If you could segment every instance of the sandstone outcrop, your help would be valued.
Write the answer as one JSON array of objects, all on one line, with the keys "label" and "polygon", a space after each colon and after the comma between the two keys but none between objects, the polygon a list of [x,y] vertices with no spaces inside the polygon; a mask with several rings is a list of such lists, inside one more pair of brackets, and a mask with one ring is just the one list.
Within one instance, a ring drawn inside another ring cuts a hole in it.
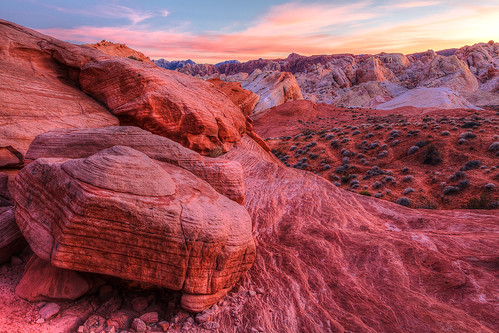
[{"label": "sandstone outcrop", "polygon": [[47,261],[40,259],[34,254],[25,267],[25,271],[23,277],[16,287],[16,294],[22,298],[31,301],[38,301],[56,299],[64,299],[73,300],[85,294],[92,286],[92,280],[81,273],[74,271],[54,267]]},{"label": "sandstone outcrop", "polygon": [[[118,120],[102,106],[79,89],[73,80],[75,73],[64,66],[57,60],[56,52],[45,49],[45,45],[54,45],[62,47],[68,44],[0,19],[0,54],[2,58],[0,65],[0,109],[4,110],[0,119],[0,147],[10,146],[17,151],[24,154],[35,136],[50,129],[59,128],[93,127],[118,125]],[[80,48],[72,44],[71,49]]]},{"label": "sandstone outcrop", "polygon": [[59,268],[104,274],[182,291],[182,305],[186,310],[198,312],[218,301],[251,266],[255,253],[255,247],[251,233],[251,220],[243,207],[216,192],[210,185],[186,170],[168,163],[153,160],[143,153],[126,146],[113,146],[88,157],[78,159],[40,158],[23,168],[16,178],[14,196],[17,223],[35,254]]},{"label": "sandstone outcrop", "polygon": [[136,127],[121,126],[115,127],[88,129],[60,130],[49,131],[36,137],[26,154],[27,162],[42,158],[77,158],[88,157],[104,149],[118,145],[127,146],[142,152],[155,160],[176,165],[189,171],[210,184],[216,191],[234,201],[244,203],[244,180],[241,166],[236,162],[206,157],[200,155],[167,138],[156,135]]},{"label": "sandstone outcrop", "polygon": [[258,95],[249,90],[243,89],[239,82],[225,82],[218,78],[207,80],[214,85],[218,89],[228,96],[231,101],[237,106],[239,107],[242,112],[245,116],[251,115],[260,98]]},{"label": "sandstone outcrop", "polygon": [[245,128],[245,118],[238,108],[232,103],[226,95],[214,88],[211,84],[174,71],[163,70],[154,66],[127,59],[114,58],[108,60],[86,63],[82,68],[80,76],[80,83],[83,90],[91,96],[105,104],[111,112],[124,120],[135,124],[156,134],[168,137],[187,147],[207,155],[216,155],[226,151],[239,139]]},{"label": "sandstone outcrop", "polygon": [[117,56],[131,59],[143,62],[150,64],[154,64],[153,63],[150,58],[143,54],[143,53],[130,48],[125,44],[115,43],[109,41],[103,40],[97,43],[91,44],[82,44],[84,45],[98,50],[107,54],[111,56]]},{"label": "sandstone outcrop", "polygon": [[26,242],[20,230],[16,223],[14,212],[14,207],[9,206],[7,207],[0,207],[0,264],[10,261],[12,256],[13,255],[19,252],[26,246]]},{"label": "sandstone outcrop", "polygon": [[291,73],[274,71],[262,71],[257,69],[245,80],[241,83],[243,88],[251,91],[260,96],[260,98],[253,112],[254,114],[286,102],[303,98],[300,88],[295,78]]},{"label": "sandstone outcrop", "polygon": [[[459,211],[448,212],[415,210],[340,190],[329,182],[309,173],[284,167],[249,139],[243,138],[243,142],[223,157],[242,163],[245,173],[247,199],[246,206],[258,233],[256,237],[259,248],[254,267],[243,281],[243,288],[264,290],[264,295],[249,298],[238,318],[241,330],[250,330],[257,321],[263,331],[274,332],[290,331],[325,332],[365,331],[416,332],[424,331],[433,332],[450,329],[463,332],[492,332],[499,329],[495,320],[496,306],[487,301],[499,293],[493,262],[498,240],[497,211],[475,213]],[[220,330],[228,329],[232,323],[224,321]],[[229,313],[221,313],[217,318],[225,318]],[[270,315],[261,320],[262,313]]]}]

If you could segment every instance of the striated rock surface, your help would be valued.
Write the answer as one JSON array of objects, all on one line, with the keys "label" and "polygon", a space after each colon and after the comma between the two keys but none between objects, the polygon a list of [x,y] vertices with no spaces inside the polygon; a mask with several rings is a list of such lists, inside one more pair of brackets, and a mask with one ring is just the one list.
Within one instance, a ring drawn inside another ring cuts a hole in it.
[{"label": "striated rock surface", "polygon": [[129,146],[147,155],[152,159],[176,165],[189,171],[210,184],[217,192],[239,203],[244,203],[244,180],[241,166],[236,162],[219,159],[204,157],[192,151],[169,139],[151,133],[136,127],[121,126],[95,129],[57,130],[47,132],[36,137],[26,155],[27,161],[32,161],[38,158],[46,157],[55,158],[77,158],[88,157],[104,149],[117,145]]},{"label": "striated rock surface", "polygon": [[238,141],[245,128],[245,118],[238,108],[229,100],[227,96],[208,83],[173,71],[163,70],[155,66],[142,63],[128,59],[113,58],[108,60],[86,63],[82,68],[80,79],[81,86],[84,91],[106,105],[112,113],[156,134],[168,137],[187,147],[208,155],[215,155],[228,150],[234,143]]},{"label": "striated rock surface", "polygon": [[[74,80],[76,72],[59,63],[57,48],[76,49],[82,48],[59,41],[6,21],[0,20],[0,55],[2,59],[0,63],[0,108],[1,112],[0,123],[0,147],[10,146],[23,155],[35,136],[50,129],[59,128],[92,127],[117,125],[119,121],[101,105],[80,90]],[[2,148],[1,155],[7,153]],[[72,58],[78,57],[72,53]],[[53,48],[53,52],[46,48]]]},{"label": "striated rock surface", "polygon": [[20,171],[16,178],[14,196],[17,223],[35,254],[59,268],[104,274],[182,291],[182,306],[187,310],[197,312],[215,303],[251,266],[255,253],[255,245],[251,233],[251,222],[244,208],[218,193],[208,184],[184,169],[165,162],[154,161],[146,155],[129,147],[114,146],[86,158],[75,159],[39,158]]},{"label": "striated rock surface", "polygon": [[98,50],[107,54],[111,56],[117,56],[121,57],[128,58],[146,63],[153,64],[150,58],[143,54],[143,53],[130,48],[125,44],[115,43],[109,41],[103,40],[97,43],[91,44],[82,44],[84,45]]},{"label": "striated rock surface", "polygon": [[[242,143],[223,157],[241,162],[245,172],[247,195],[246,207],[253,220],[258,248],[255,264],[241,285],[247,290],[262,290],[264,294],[249,298],[237,319],[242,331],[250,331],[258,322],[261,330],[268,332],[424,332],[439,332],[446,330],[465,332],[494,332],[499,328],[496,321],[497,305],[492,301],[499,293],[494,259],[499,238],[497,211],[475,213],[468,211],[453,211],[449,212],[413,210],[394,204],[342,191],[329,182],[309,173],[284,167],[249,139],[244,138]],[[231,320],[222,320],[229,313],[221,313],[218,317],[222,322],[221,330],[228,329],[233,325]]]},{"label": "striated rock surface", "polygon": [[379,109],[388,110],[403,107],[414,107],[423,108],[430,107],[444,109],[451,109],[462,108],[480,110],[481,108],[476,107],[456,92],[449,88],[442,88],[418,88],[412,89],[384,103],[379,104],[374,108]]},{"label": "striated rock surface", "polygon": [[10,261],[12,256],[13,255],[21,251],[27,245],[25,240],[20,230],[16,223],[14,211],[14,207],[9,206],[7,207],[0,207],[0,264]]},{"label": "striated rock surface", "polygon": [[218,89],[228,96],[231,101],[237,106],[241,109],[242,113],[247,116],[251,115],[260,98],[261,97],[249,90],[243,89],[240,83],[236,82],[225,82],[218,78],[207,80],[214,85]]},{"label": "striated rock surface", "polygon": [[24,274],[21,280],[16,287],[16,294],[22,298],[31,301],[36,301],[56,299],[64,299],[73,300],[85,294],[92,287],[92,280],[77,272],[54,267],[47,261],[41,259],[33,255],[25,268]]},{"label": "striated rock surface", "polygon": [[267,71],[262,71],[257,69],[245,80],[241,83],[243,88],[251,91],[260,96],[260,98],[256,106],[253,111],[255,114],[269,108],[282,104],[286,102],[303,98],[300,88],[294,76],[290,72]]}]

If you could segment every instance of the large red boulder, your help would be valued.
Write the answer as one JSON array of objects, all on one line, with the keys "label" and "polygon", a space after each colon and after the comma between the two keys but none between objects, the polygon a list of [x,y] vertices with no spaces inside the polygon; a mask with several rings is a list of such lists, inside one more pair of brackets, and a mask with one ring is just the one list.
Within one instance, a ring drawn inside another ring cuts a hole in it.
[{"label": "large red boulder", "polygon": [[155,161],[143,153],[126,146],[114,146],[86,158],[72,159],[50,158],[39,158],[21,170],[16,178],[13,197],[16,205],[16,220],[31,248],[37,256],[59,268],[104,274],[182,291],[182,305],[186,310],[198,312],[218,301],[251,266],[255,255],[255,246],[251,231],[251,221],[244,207],[219,194],[206,182],[184,169],[166,162]]},{"label": "large red boulder", "polygon": [[86,63],[82,68],[80,76],[80,83],[83,90],[91,96],[105,104],[113,114],[125,120],[152,132],[172,139],[191,149],[206,155],[217,156],[230,149],[232,145],[240,140],[242,134],[245,130],[245,119],[243,114],[229,99],[225,94],[219,91],[209,83],[180,73],[159,68],[155,66],[124,58],[115,58],[107,60]]}]

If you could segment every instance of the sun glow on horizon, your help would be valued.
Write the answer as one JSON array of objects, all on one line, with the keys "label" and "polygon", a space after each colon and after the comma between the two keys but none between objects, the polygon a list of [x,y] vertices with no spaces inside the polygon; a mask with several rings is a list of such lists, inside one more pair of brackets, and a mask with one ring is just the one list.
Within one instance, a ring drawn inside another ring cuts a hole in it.
[{"label": "sun glow on horizon", "polygon": [[94,8],[59,7],[48,5],[54,13],[68,13],[95,20],[109,18],[116,21],[113,25],[104,19],[102,24],[83,24],[65,27],[55,26],[36,30],[63,40],[78,43],[92,43],[104,39],[125,44],[155,59],[180,60],[191,59],[197,62],[215,63],[223,60],[236,59],[242,61],[261,58],[284,58],[292,52],[308,56],[320,54],[397,52],[407,54],[432,49],[437,50],[462,46],[497,39],[499,30],[499,6],[492,1],[485,0],[478,4],[470,5],[461,0],[453,1],[373,1],[361,0],[340,4],[291,2],[262,7],[259,15],[248,20],[245,24],[228,21],[226,26],[216,30],[195,30],[192,23],[185,18],[179,22],[179,9],[161,7],[156,9],[144,8],[135,9],[116,5],[98,5]]}]

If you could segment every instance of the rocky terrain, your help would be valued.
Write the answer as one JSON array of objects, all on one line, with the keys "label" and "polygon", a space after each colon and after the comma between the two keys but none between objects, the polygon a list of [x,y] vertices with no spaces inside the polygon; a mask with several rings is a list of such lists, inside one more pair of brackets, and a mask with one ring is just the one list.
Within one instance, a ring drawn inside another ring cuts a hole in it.
[{"label": "rocky terrain", "polygon": [[98,50],[112,56],[125,57],[142,62],[153,64],[150,58],[145,55],[141,52],[134,50],[130,48],[125,44],[117,43],[110,42],[110,41],[103,40],[97,43],[91,44],[84,44],[84,45]]},{"label": "rocky terrain", "polygon": [[[495,111],[451,110],[444,122],[430,109],[405,108],[392,111],[344,109],[302,100],[286,103],[248,117],[248,107],[257,99],[237,84],[211,83],[125,57],[114,57],[91,48],[66,43],[6,21],[0,21],[0,52],[9,66],[1,69],[2,86],[0,119],[6,119],[2,138],[0,186],[0,332],[14,332],[493,332],[497,331],[498,296],[497,255],[499,241],[498,210],[435,210],[417,209],[344,190],[302,166],[290,169],[288,159],[268,151],[270,146],[324,139],[332,148],[332,137],[368,136],[368,143],[397,140],[408,156],[418,159],[430,149],[424,126],[449,141],[464,140],[456,151],[463,154],[464,180],[473,180],[496,172],[492,168],[499,144],[490,131],[497,123]],[[31,121],[17,122],[24,114],[18,110],[33,104]],[[337,130],[317,134],[314,125],[337,126]],[[352,146],[340,153],[353,160],[359,156]],[[459,140],[455,134],[440,134],[449,126],[458,127]],[[342,161],[343,170],[349,173],[357,164]],[[353,118],[360,117],[365,124],[353,129]],[[295,138],[291,134],[297,130],[306,132]],[[287,95],[273,92],[272,99]],[[376,174],[386,169],[370,167]],[[43,120],[43,127],[36,127],[38,118]],[[485,189],[496,194],[494,185]],[[469,163],[468,157],[482,161]],[[218,66],[243,66],[231,63]],[[335,149],[330,158],[338,158]]]},{"label": "rocky terrain", "polygon": [[[266,60],[262,59],[249,61],[244,63],[228,63],[219,65],[199,64],[188,64],[176,69],[184,73],[205,79],[219,77],[223,80],[241,82],[242,86],[258,94],[257,90],[252,87],[254,79],[260,71],[266,72],[271,71],[289,76],[294,76],[304,98],[317,103],[326,103],[346,107],[395,108],[399,106],[454,108],[499,105],[499,44],[491,41],[455,49],[451,49],[438,52],[430,51],[409,55],[394,53],[382,53],[374,55],[333,54],[307,57],[292,53],[285,59]],[[426,90],[422,99],[406,95],[407,91],[413,89]],[[427,88],[447,88],[444,92]],[[394,104],[383,104],[395,99]],[[287,100],[300,99],[296,97]],[[160,62],[155,63],[161,67]]]}]

